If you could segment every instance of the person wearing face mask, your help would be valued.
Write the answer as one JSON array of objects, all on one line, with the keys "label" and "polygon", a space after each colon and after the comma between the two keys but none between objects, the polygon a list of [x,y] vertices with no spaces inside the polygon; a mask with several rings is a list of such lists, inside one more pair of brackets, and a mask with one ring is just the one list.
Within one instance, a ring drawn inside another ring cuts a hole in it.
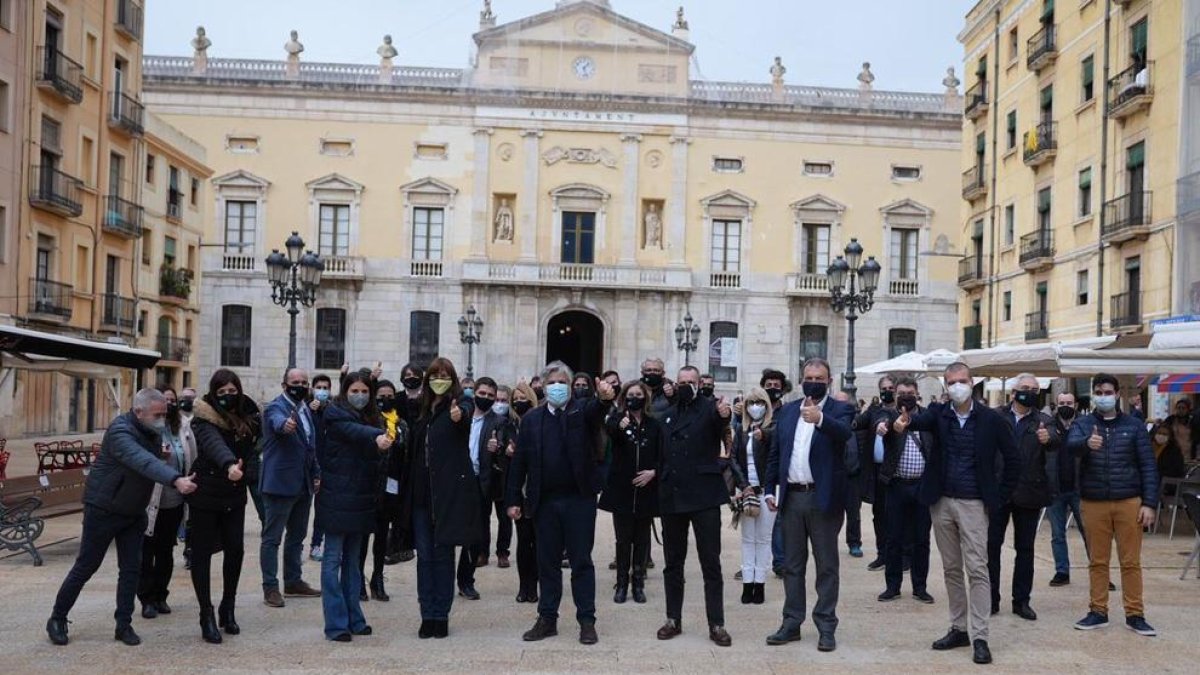
[{"label": "person wearing face mask", "polygon": [[653,399],[649,402],[648,411],[650,415],[662,419],[662,415],[672,405],[672,401],[675,391],[675,384],[665,378],[665,365],[661,358],[646,358],[641,367],[641,381],[647,385],[653,393]]},{"label": "person wearing face mask", "polygon": [[[404,420],[408,430],[413,429],[420,415],[421,390],[424,376],[424,369],[415,363],[410,362],[401,369],[401,381],[402,391],[398,392],[396,400],[397,411]],[[392,529],[388,543],[388,551],[385,557],[385,565],[393,565],[410,561],[416,558],[410,532],[401,525],[399,518]],[[402,485],[403,483],[403,469],[407,464],[407,458],[402,458],[401,463]]]},{"label": "person wearing face mask", "polygon": [[196,390],[190,387],[186,387],[179,392],[179,410],[184,421],[190,421],[193,414],[194,404],[198,396]]},{"label": "person wearing face mask", "polygon": [[1080,457],[1080,489],[1083,523],[1088,538],[1090,602],[1088,614],[1074,625],[1079,630],[1099,629],[1108,626],[1109,566],[1114,539],[1119,556],[1126,627],[1140,635],[1153,636],[1157,634],[1144,617],[1142,574],[1140,561],[1143,529],[1153,526],[1159,501],[1159,478],[1148,433],[1141,421],[1120,411],[1117,405],[1120,387],[1116,377],[1098,373],[1092,380],[1092,403],[1095,411],[1074,421],[1068,436],[1066,449]]},{"label": "person wearing face mask", "polygon": [[1034,375],[1026,373],[1017,376],[1010,405],[999,410],[1012,427],[1020,463],[1020,475],[1013,492],[1005,495],[1000,505],[989,514],[988,561],[992,600],[991,613],[996,615],[1000,608],[1000,579],[1002,550],[1009,519],[1013,525],[1013,547],[1016,552],[1012,584],[1012,612],[1025,620],[1036,620],[1037,616],[1030,604],[1034,570],[1034,550],[1038,523],[1042,509],[1051,505],[1057,481],[1051,481],[1051,460],[1056,459],[1063,440],[1052,417],[1038,410],[1039,382]]},{"label": "person wearing face mask", "polygon": [[[998,508],[1013,492],[1020,476],[1021,464],[1011,426],[1000,413],[974,400],[971,373],[967,364],[958,362],[948,365],[943,374],[951,404],[935,404],[916,416],[902,410],[893,423],[893,432],[900,434],[912,431],[933,433],[935,443],[926,461],[925,476],[919,487],[918,500],[930,506],[935,538],[942,559],[951,625],[947,634],[933,643],[932,648],[939,651],[965,647],[973,647],[973,661],[978,664],[988,664],[993,660],[987,640],[991,587],[987,561],[987,541],[989,512]],[[1002,475],[997,476],[997,465],[1002,465]],[[964,580],[964,570],[970,586]]]},{"label": "person wearing face mask", "polygon": [[[515,598],[517,603],[538,603],[538,571],[536,537],[536,532],[533,521],[529,516],[528,504],[524,499],[524,489],[521,485],[517,490],[521,500],[522,516],[513,521],[516,534],[516,560],[519,582],[518,593]],[[513,388],[512,395],[511,414],[515,418],[511,439],[504,450],[508,460],[505,483],[502,487],[506,499],[509,484],[512,480],[511,464],[516,448],[515,439],[519,437],[520,427],[525,417],[535,406],[537,399],[536,395],[528,383],[520,382]]]},{"label": "person wearing face mask", "polygon": [[[166,601],[169,594],[169,585],[174,569],[173,553],[184,512],[184,497],[171,486],[156,484],[146,511],[147,523],[142,549],[141,571],[137,596],[142,605],[142,618],[152,619],[161,614],[168,614],[172,611]],[[195,457],[188,452],[195,446],[189,422],[182,420],[178,407],[176,391],[169,385],[161,384],[155,388],[166,397],[168,403],[165,429],[160,432],[162,445],[161,460],[182,475],[188,474]]]},{"label": "person wearing face mask", "polygon": [[[370,383],[375,387],[374,398],[363,418],[379,425],[390,440],[389,446],[377,455],[378,466],[376,488],[376,515],[374,529],[362,534],[358,554],[360,602],[372,599],[385,602],[390,600],[384,581],[384,567],[390,532],[399,515],[399,488],[407,439],[407,427],[397,408],[397,397],[395,385],[391,381],[381,379]],[[368,595],[365,568],[367,558],[370,553],[373,561],[373,572],[370,578]]]},{"label": "person wearing face mask", "polygon": [[[366,548],[366,538],[373,530],[379,538],[381,477],[386,475],[387,457],[397,439],[388,431],[379,406],[375,380],[356,371],[343,378],[338,400],[326,410],[323,482],[316,498],[316,516],[326,534],[325,552],[321,564],[322,605],[326,640],[349,642],[353,636],[367,636],[373,633],[361,610],[359,590],[362,584],[362,569],[358,553]],[[382,569],[382,547],[377,545],[376,574]],[[394,399],[395,387],[381,380],[380,385],[386,384]]]},{"label": "person wearing face mask", "polygon": [[167,398],[155,389],[142,389],[135,394],[131,411],[115,417],[105,432],[100,452],[90,468],[83,497],[83,528],[76,560],[59,588],[46,629],[51,643],[61,646],[68,643],[68,615],[84,586],[100,567],[111,544],[116,543],[118,566],[116,622],[115,639],[131,647],[141,643],[131,625],[138,580],[143,534],[147,525],[146,509],[156,484],[169,485],[185,496],[195,490],[194,477],[185,475],[161,460],[161,432],[166,428]]},{"label": "person wearing face mask", "polygon": [[544,401],[545,397],[544,387],[543,387],[540,376],[534,375],[529,382],[531,389],[534,393],[536,399],[534,403],[534,407]]},{"label": "person wearing face mask", "polygon": [[[761,373],[759,385],[767,394],[773,414],[778,412],[783,404],[783,399],[792,388],[785,373],[776,369],[768,368]],[[772,571],[776,577],[782,579],[784,575],[784,549],[781,528],[781,521],[776,517],[772,537]],[[735,406],[733,426],[739,425],[744,410]]]},{"label": "person wearing face mask", "polygon": [[715,376],[709,373],[701,374],[698,392],[699,396],[711,399],[715,398]]},{"label": "person wearing face mask", "polygon": [[[1051,543],[1055,566],[1055,574],[1050,583],[1053,588],[1070,584],[1070,563],[1066,532],[1068,513],[1072,513],[1086,552],[1087,540],[1081,511],[1078,487],[1079,459],[1075,454],[1063,449],[1055,456],[1057,491],[1046,513],[1051,529]],[[1057,395],[1055,413],[1055,423],[1059,436],[1065,440],[1077,415],[1075,395],[1069,392],[1063,392]]]},{"label": "person wearing face mask", "polygon": [[412,538],[417,554],[417,591],[422,621],[418,633],[419,638],[444,638],[449,636],[449,614],[453,605],[455,582],[454,548],[479,546],[482,530],[483,498],[470,450],[471,421],[476,407],[464,398],[453,362],[440,356],[429,365],[422,391],[420,415],[411,433],[412,443],[403,475],[401,520]]},{"label": "person wearing face mask", "polygon": [[604,425],[612,444],[612,462],[599,503],[599,508],[611,513],[616,541],[616,578],[613,601],[618,604],[626,603],[631,583],[634,602],[640,604],[646,603],[645,589],[646,569],[650,546],[652,522],[659,509],[656,475],[660,465],[665,438],[661,423],[646,414],[645,406],[653,394],[645,383],[635,380],[624,386],[617,397],[618,405],[609,414]]},{"label": "person wearing face mask", "polygon": [[[299,368],[288,368],[281,385],[283,392],[266,406],[264,413],[264,437],[260,484],[265,513],[260,549],[260,564],[265,604],[271,607],[283,607],[285,597],[320,597],[320,591],[311,587],[302,577],[304,537],[307,532],[313,494],[320,488],[319,466],[316,459],[317,427],[308,405],[309,381],[307,372]],[[284,562],[282,596],[278,577],[279,550],[282,540]]]},{"label": "person wearing face mask", "polygon": [[[239,376],[227,369],[219,369],[211,376],[208,393],[196,404],[192,427],[196,446],[194,467],[198,488],[187,500],[190,521],[189,542],[192,549],[191,579],[199,603],[201,633],[204,640],[213,644],[222,642],[221,628],[229,635],[238,635],[240,630],[234,611],[244,552],[244,525],[249,477],[242,472],[253,456],[261,433],[261,419],[258,407],[244,394]],[[219,550],[223,552],[223,591],[216,618],[213,613],[210,570],[212,557]]]},{"label": "person wearing face mask", "polygon": [[734,445],[734,458],[739,466],[742,482],[738,486],[744,498],[752,494],[760,499],[758,514],[742,513],[739,520],[742,548],[741,579],[743,583],[742,604],[763,604],[765,600],[765,584],[772,565],[771,546],[776,516],[775,512],[761,506],[766,475],[771,435],[774,431],[774,417],[768,394],[761,388],[756,387],[750,390],[743,404],[742,422],[736,429]]},{"label": "person wearing face mask", "polygon": [[497,384],[491,377],[481,377],[476,381],[473,399],[473,410],[470,421],[469,449],[472,469],[478,485],[481,510],[480,525],[480,539],[478,545],[462,547],[456,575],[459,595],[470,600],[480,600],[480,595],[475,587],[475,569],[489,564],[488,550],[490,545],[491,485],[493,479],[494,456],[499,450],[499,427],[502,420],[491,414],[496,398]]},{"label": "person wearing face mask", "polygon": [[511,548],[513,533],[513,521],[506,515],[504,503],[506,484],[512,454],[515,450],[516,431],[519,418],[512,408],[513,388],[500,384],[496,389],[495,401],[490,412],[494,433],[487,435],[485,447],[489,460],[491,474],[488,484],[485,524],[485,545],[482,550],[486,555],[491,539],[491,519],[493,510],[497,519],[496,546],[497,566],[503,570],[511,566]]},{"label": "person wearing face mask", "polygon": [[469,402],[473,399],[476,382],[472,377],[467,376],[462,378],[460,382],[463,399]]},{"label": "person wearing face mask", "polygon": [[[857,499],[859,512],[863,501],[872,505],[872,525],[875,535],[877,554],[874,560],[868,564],[867,570],[876,571],[885,568],[889,537],[887,507],[888,485],[879,477],[879,469],[884,459],[885,451],[884,438],[877,433],[878,422],[884,417],[894,418],[897,414],[895,398],[896,385],[893,376],[885,375],[878,380],[880,396],[855,417],[853,427],[860,456],[860,474],[852,477],[853,486],[848,497],[848,507],[853,506]],[[853,557],[861,557],[861,518],[847,515],[846,542]]]},{"label": "person wearing face mask", "polygon": [[572,398],[581,399],[593,398],[594,394],[593,378],[589,373],[583,372],[576,373],[572,382]]},{"label": "person wearing face mask", "polygon": [[[322,455],[324,442],[323,423],[324,413],[332,399],[332,379],[327,375],[319,374],[313,377],[308,406],[314,422],[316,441],[316,458],[318,467],[322,465]],[[310,559],[320,562],[322,554],[323,533],[314,517],[310,539]]]}]

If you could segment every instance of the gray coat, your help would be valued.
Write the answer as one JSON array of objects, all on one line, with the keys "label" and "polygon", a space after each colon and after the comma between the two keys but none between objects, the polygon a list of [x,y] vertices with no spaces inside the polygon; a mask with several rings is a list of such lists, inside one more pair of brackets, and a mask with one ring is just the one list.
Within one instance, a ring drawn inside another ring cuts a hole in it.
[{"label": "gray coat", "polygon": [[136,516],[146,511],[155,483],[170,485],[181,475],[160,459],[161,438],[158,433],[140,424],[133,412],[127,412],[115,418],[105,433],[99,454],[91,468],[87,478],[83,500],[86,504],[121,515]]}]

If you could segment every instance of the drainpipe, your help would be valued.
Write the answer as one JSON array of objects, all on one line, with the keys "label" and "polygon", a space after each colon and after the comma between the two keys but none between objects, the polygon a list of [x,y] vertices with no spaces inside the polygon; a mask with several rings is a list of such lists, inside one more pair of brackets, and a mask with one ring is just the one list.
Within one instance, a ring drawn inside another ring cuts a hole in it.
[{"label": "drainpipe", "polygon": [[997,222],[996,213],[997,177],[998,165],[998,126],[999,112],[997,108],[999,95],[1000,63],[1000,29],[1002,2],[996,5],[994,16],[994,28],[993,43],[995,47],[993,58],[992,102],[990,106],[992,110],[991,149],[991,172],[988,202],[990,233],[988,275],[988,326],[987,347],[993,346],[995,329],[995,301],[996,297],[995,280],[997,262],[996,235]]},{"label": "drainpipe", "polygon": [[1100,226],[1098,230],[1098,269],[1096,323],[1096,337],[1104,336],[1105,266],[1105,245],[1103,239],[1103,230],[1105,214],[1105,203],[1107,195],[1108,145],[1109,123],[1107,106],[1108,90],[1108,82],[1110,75],[1111,16],[1112,4],[1111,0],[1105,0],[1105,9],[1102,70],[1104,87],[1104,99],[1101,103],[1102,107],[1101,136],[1101,152],[1099,200],[1101,205],[1100,212]]}]

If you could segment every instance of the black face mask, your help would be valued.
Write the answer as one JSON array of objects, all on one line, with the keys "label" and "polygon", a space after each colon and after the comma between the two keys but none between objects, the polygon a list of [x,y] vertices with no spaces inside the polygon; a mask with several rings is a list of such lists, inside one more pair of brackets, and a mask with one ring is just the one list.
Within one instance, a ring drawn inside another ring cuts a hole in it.
[{"label": "black face mask", "polygon": [[819,402],[827,394],[827,384],[823,382],[802,382],[802,389],[805,396]]},{"label": "black face mask", "polygon": [[1075,415],[1075,409],[1070,406],[1058,406],[1056,410],[1057,416],[1064,421],[1072,419]]},{"label": "black face mask", "polygon": [[236,394],[228,394],[218,395],[216,399],[218,406],[226,411],[232,412],[236,409],[238,404],[240,395],[235,393]]},{"label": "black face mask", "polygon": [[652,388],[658,388],[662,386],[664,378],[662,374],[654,373],[642,373],[642,379],[643,383]]},{"label": "black face mask", "polygon": [[765,390],[771,402],[774,403],[778,402],[783,397],[783,393],[782,389],[776,388],[769,388]]},{"label": "black face mask", "polygon": [[532,403],[528,401],[517,401],[512,403],[512,409],[518,416],[522,416],[532,409]]},{"label": "black face mask", "polygon": [[395,397],[385,397],[376,399],[376,404],[380,412],[392,412],[395,408]]},{"label": "black face mask", "polygon": [[625,401],[627,410],[635,412],[642,410],[645,405],[645,399],[641,397],[628,397]]},{"label": "black face mask", "polygon": [[908,395],[910,396],[900,396],[897,400],[897,404],[900,409],[909,411],[915,410],[917,406],[917,400],[915,396]]},{"label": "black face mask", "polygon": [[696,392],[694,386],[689,384],[682,384],[676,387],[675,398],[676,402],[682,405],[686,405],[690,403],[694,400]]},{"label": "black face mask", "polygon": [[699,389],[699,396],[706,398],[713,398],[715,394],[715,390],[713,386],[701,386]]},{"label": "black face mask", "polygon": [[494,399],[477,396],[474,399],[475,406],[481,411],[486,412],[490,410],[495,401]]},{"label": "black face mask", "polygon": [[309,389],[306,385],[288,385],[286,390],[290,398],[298,402],[306,400]]},{"label": "black face mask", "polygon": [[168,403],[167,408],[167,414],[169,417],[173,417],[178,414],[179,409],[179,405],[176,403]]},{"label": "black face mask", "polygon": [[542,387],[533,388],[536,397],[539,402],[545,399],[545,395],[544,391]]},{"label": "black face mask", "polygon": [[895,401],[895,392],[888,390],[882,390],[879,395],[881,403],[889,405]]},{"label": "black face mask", "polygon": [[1021,405],[1027,408],[1031,408],[1036,407],[1038,394],[1038,391],[1016,391],[1014,394],[1014,400]]},{"label": "black face mask", "polygon": [[194,403],[193,399],[183,399],[179,402],[178,407],[181,412],[187,413],[191,413],[193,409]]},{"label": "black face mask", "polygon": [[592,397],[592,393],[590,389],[586,387],[577,387],[573,389],[573,397],[577,399],[588,399]]},{"label": "black face mask", "polygon": [[421,387],[422,381],[420,377],[414,376],[409,376],[402,379],[402,384],[406,389],[411,391],[419,389]]}]

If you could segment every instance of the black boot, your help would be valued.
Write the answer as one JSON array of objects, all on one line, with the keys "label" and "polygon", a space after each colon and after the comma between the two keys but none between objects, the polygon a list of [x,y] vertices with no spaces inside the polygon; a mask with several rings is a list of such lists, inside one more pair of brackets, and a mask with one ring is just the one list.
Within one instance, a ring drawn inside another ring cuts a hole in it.
[{"label": "black boot", "polygon": [[754,594],[751,603],[760,605],[765,603],[765,583],[757,583],[755,585]]},{"label": "black boot", "polygon": [[633,601],[638,604],[642,604],[646,603],[645,586],[645,579],[646,577],[644,569],[635,569],[632,578],[632,591]]},{"label": "black boot", "polygon": [[223,602],[218,610],[218,626],[223,629],[226,634],[232,635],[236,635],[240,634],[240,627],[235,618],[233,602]]},{"label": "black boot", "polygon": [[367,588],[365,580],[360,587],[360,602],[366,602],[370,600],[370,597],[368,593]]},{"label": "black boot", "polygon": [[741,604],[752,604],[756,596],[756,592],[755,588],[756,584],[752,583],[743,583],[743,591],[741,597]]},{"label": "black boot", "polygon": [[370,582],[370,592],[373,599],[385,602],[390,601],[390,597],[387,593],[384,586],[384,580],[382,572],[378,570],[374,572]]},{"label": "black boot", "polygon": [[624,604],[626,601],[629,588],[629,581],[627,576],[623,578],[619,577],[614,587],[615,590],[613,598],[614,603],[619,604]]},{"label": "black boot", "polygon": [[222,637],[217,625],[214,615],[213,608],[201,609],[200,620],[200,624],[202,635],[204,641],[213,644],[218,644],[222,643]]}]

